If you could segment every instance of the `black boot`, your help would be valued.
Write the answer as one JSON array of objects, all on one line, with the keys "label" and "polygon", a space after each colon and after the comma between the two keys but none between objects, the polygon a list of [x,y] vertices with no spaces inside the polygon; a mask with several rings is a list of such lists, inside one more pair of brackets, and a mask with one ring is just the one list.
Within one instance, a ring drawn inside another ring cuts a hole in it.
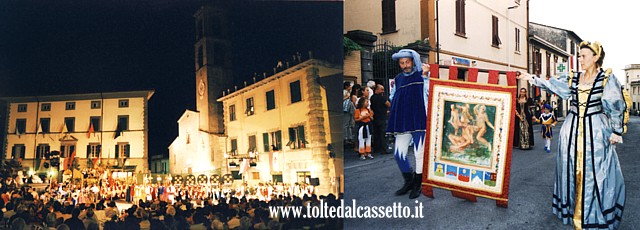
[{"label": "black boot", "polygon": [[415,174],[413,179],[412,188],[411,192],[409,196],[410,199],[414,199],[418,197],[421,193],[422,184],[422,174]]},{"label": "black boot", "polygon": [[397,196],[405,195],[412,187],[412,181],[413,173],[402,173],[404,179],[404,183],[403,187],[396,191],[395,194]]}]

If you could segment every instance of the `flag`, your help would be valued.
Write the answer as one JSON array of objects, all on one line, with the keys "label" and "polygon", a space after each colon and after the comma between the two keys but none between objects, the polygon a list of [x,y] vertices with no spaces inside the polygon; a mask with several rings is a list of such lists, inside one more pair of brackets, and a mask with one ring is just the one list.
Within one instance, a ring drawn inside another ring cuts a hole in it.
[{"label": "flag", "polygon": [[61,132],[64,133],[68,133],[68,129],[66,124],[63,124],[63,128]]},{"label": "flag", "polygon": [[271,167],[270,167],[272,172],[277,172],[281,171],[280,169],[278,155],[280,153],[276,152],[270,152],[270,161]]},{"label": "flag", "polygon": [[93,163],[93,166],[94,168],[98,166],[98,162],[100,158],[101,157],[97,157],[92,159]]},{"label": "flag", "polygon": [[243,159],[243,161],[242,161],[240,166],[240,170],[238,174],[242,174],[248,170],[248,168],[249,164],[247,159]]},{"label": "flag", "polygon": [[98,163],[101,157],[101,150],[102,152],[101,145],[100,148],[96,151],[98,152],[98,156],[92,159],[94,167],[97,167],[98,165]]},{"label": "flag", "polygon": [[36,157],[35,162],[35,171],[38,171],[40,167],[42,162],[41,157]]},{"label": "flag", "polygon": [[66,158],[65,158],[64,162],[65,170],[71,168],[72,164],[73,164],[73,160],[75,157],[76,152],[75,149],[74,150],[71,155],[70,157]]},{"label": "flag", "polygon": [[122,128],[121,130],[120,127],[117,127],[117,128],[114,135],[114,139],[115,139],[120,136],[121,136],[122,132]]},{"label": "flag", "polygon": [[43,133],[42,129],[41,124],[38,124],[37,132],[36,135],[40,133],[42,133],[43,135],[44,138],[44,133]]},{"label": "flag", "polygon": [[95,132],[94,128],[93,123],[90,122],[90,124],[87,134],[87,138],[89,138],[91,134]]}]

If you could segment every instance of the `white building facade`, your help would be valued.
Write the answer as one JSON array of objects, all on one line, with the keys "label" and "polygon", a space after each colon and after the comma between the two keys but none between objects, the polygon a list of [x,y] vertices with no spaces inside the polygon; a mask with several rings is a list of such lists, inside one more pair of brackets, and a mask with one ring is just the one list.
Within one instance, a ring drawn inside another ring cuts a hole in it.
[{"label": "white building facade", "polygon": [[24,167],[37,173],[51,171],[42,166],[49,162],[44,158],[47,152],[60,151],[61,163],[60,169],[64,169],[63,160],[74,156],[80,166],[86,166],[92,163],[115,165],[136,165],[136,171],[146,172],[148,168],[148,101],[155,91],[130,91],[128,92],[118,92],[30,97],[20,97],[2,98],[7,102],[8,106],[6,138],[3,153],[5,159],[19,159]]},{"label": "white building facade", "polygon": [[631,109],[632,114],[638,114],[637,110],[640,110],[640,64],[630,64],[625,66],[625,70],[626,84],[625,88],[628,90],[632,98],[632,105]]}]

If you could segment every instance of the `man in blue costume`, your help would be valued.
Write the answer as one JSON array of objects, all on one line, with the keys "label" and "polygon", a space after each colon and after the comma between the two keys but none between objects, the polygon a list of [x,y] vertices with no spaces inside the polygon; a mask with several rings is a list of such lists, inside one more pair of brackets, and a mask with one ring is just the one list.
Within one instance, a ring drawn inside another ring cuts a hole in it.
[{"label": "man in blue costume", "polygon": [[[402,188],[397,190],[395,194],[399,196],[405,194],[411,190],[409,198],[414,199],[420,195],[422,178],[426,124],[429,78],[428,74],[429,66],[421,63],[420,56],[416,51],[408,49],[403,49],[392,55],[392,59],[399,62],[402,72],[395,77],[395,87],[391,89],[390,95],[391,105],[387,129],[387,133],[395,134],[395,149],[394,151],[395,159],[404,178],[404,184]],[[413,143],[415,158],[415,170],[412,169],[408,159],[409,146],[412,141]]]}]

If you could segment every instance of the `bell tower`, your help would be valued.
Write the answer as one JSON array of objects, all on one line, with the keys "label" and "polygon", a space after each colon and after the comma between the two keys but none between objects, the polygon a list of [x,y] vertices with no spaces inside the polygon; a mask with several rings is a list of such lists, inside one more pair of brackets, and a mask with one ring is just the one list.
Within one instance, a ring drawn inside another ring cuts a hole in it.
[{"label": "bell tower", "polygon": [[223,119],[223,111],[222,104],[215,101],[223,95],[223,90],[229,89],[232,84],[230,48],[230,32],[227,26],[228,20],[226,11],[222,1],[206,1],[194,15],[195,21],[195,63],[196,85],[196,108],[199,113],[200,119],[200,125],[199,129],[211,134],[224,134]]}]

